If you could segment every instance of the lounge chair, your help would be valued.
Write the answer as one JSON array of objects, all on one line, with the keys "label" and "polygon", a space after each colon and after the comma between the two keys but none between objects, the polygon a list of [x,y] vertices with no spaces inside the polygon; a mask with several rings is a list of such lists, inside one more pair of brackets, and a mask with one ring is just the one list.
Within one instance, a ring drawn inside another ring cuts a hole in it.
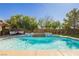
[{"label": "lounge chair", "polygon": [[18,33],[15,31],[10,31],[10,35],[14,35]]},{"label": "lounge chair", "polygon": [[19,31],[16,33],[20,34],[24,34],[24,31]]}]

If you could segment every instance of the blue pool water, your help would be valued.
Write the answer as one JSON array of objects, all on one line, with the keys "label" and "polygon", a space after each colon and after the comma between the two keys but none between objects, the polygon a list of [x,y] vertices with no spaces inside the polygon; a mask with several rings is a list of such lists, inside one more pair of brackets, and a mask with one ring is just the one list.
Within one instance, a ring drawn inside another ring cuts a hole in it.
[{"label": "blue pool water", "polygon": [[[24,35],[20,36],[16,36],[7,38],[4,39],[6,40],[0,40],[0,50],[51,50],[56,49],[54,50],[59,49],[59,50],[64,49],[64,50],[67,49],[65,50],[70,49],[79,49],[79,41],[75,39],[62,37],[53,35],[51,37],[51,35],[44,37],[35,37]],[[1,39],[1,38],[0,37],[0,39]]]}]

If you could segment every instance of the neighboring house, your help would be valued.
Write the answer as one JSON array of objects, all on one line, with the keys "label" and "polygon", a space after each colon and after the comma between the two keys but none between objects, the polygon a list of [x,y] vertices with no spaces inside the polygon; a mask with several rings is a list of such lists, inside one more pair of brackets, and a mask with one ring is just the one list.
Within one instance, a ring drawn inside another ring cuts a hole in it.
[{"label": "neighboring house", "polygon": [[0,31],[2,31],[2,27],[3,23],[0,19]]},{"label": "neighboring house", "polygon": [[8,23],[4,22],[5,21],[0,20],[0,35],[3,35],[9,33],[9,28],[10,28]]}]

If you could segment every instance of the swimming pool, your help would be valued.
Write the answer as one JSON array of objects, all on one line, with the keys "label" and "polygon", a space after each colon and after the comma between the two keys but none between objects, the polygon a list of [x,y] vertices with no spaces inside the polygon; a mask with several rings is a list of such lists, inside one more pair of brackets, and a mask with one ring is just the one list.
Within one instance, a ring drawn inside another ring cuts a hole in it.
[{"label": "swimming pool", "polygon": [[[79,49],[79,41],[75,39],[63,37],[58,36],[54,35],[50,36],[52,35],[49,35],[45,37],[32,37],[30,34],[29,36],[25,35],[21,35],[17,36],[5,38],[5,40],[0,40],[0,50],[55,50],[53,49],[57,50],[56,49],[60,50],[64,49],[62,50],[73,49]],[[1,39],[1,38],[0,37],[0,39]]]}]

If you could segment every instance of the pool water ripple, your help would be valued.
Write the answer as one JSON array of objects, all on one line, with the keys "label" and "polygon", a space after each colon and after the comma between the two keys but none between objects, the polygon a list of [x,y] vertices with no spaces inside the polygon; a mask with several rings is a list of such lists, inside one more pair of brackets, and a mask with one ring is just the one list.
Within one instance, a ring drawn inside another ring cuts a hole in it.
[{"label": "pool water ripple", "polygon": [[0,43],[0,50],[51,50],[56,49],[61,50],[64,49],[62,50],[69,49],[79,49],[79,41],[71,38],[68,38],[57,36],[43,37],[28,37],[25,35],[21,36],[19,36],[13,37],[11,39],[11,37],[4,40],[1,40]]}]

